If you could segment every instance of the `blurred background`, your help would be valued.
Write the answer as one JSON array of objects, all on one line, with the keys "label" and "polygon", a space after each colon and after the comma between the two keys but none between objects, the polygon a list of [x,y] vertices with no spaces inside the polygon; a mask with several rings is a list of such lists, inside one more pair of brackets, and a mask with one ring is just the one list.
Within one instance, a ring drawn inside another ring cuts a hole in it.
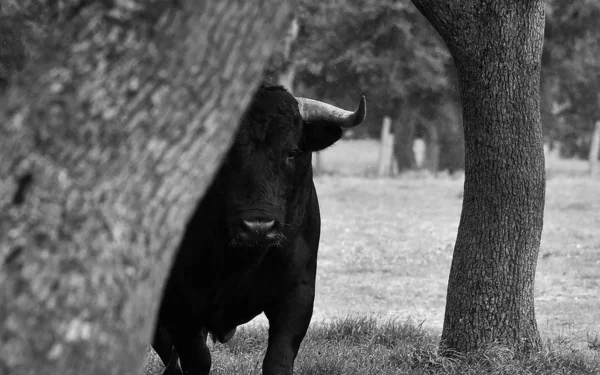
[{"label": "blurred background", "polygon": [[[347,109],[354,109],[361,94],[367,95],[368,115],[365,125],[344,134],[347,141],[334,146],[340,152],[326,151],[316,157],[315,166],[319,173],[336,173],[366,176],[392,175],[420,168],[434,173],[445,171],[451,174],[464,168],[464,149],[458,80],[448,51],[435,31],[409,0],[340,0],[324,2],[312,0],[301,0],[298,11],[291,20],[287,36],[271,59],[264,77],[267,81],[284,85],[296,95],[323,100]],[[593,0],[568,1],[548,0],[542,68],[541,103],[546,152],[554,158],[598,161],[597,150],[592,150],[594,130],[600,116],[600,30],[596,24],[600,18],[600,2]],[[340,165],[337,153],[356,161],[350,166]],[[582,170],[596,167],[570,163],[567,168],[576,166]]]},{"label": "blurred background", "polygon": [[[322,208],[323,221],[314,321],[327,321],[335,317],[372,315],[385,319],[410,319],[438,333],[442,326],[448,276],[462,207],[464,147],[458,80],[451,57],[437,33],[408,0],[341,0],[331,1],[301,0],[299,10],[291,21],[287,35],[270,61],[263,79],[288,87],[296,96],[312,97],[353,111],[363,93],[367,98],[368,115],[364,124],[347,132],[342,140],[314,157],[315,181]],[[600,190],[598,186],[598,145],[600,138],[600,2],[592,0],[569,1],[548,0],[541,80],[541,106],[546,159],[547,185],[544,226],[536,277],[536,315],[542,336],[562,339],[577,347],[590,347],[599,340],[600,302],[597,297],[600,257]]]}]

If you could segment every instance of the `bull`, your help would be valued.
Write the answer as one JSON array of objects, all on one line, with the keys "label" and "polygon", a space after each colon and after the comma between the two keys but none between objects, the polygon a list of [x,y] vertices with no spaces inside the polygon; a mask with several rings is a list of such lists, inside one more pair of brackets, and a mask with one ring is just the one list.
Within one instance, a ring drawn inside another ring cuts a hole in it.
[{"label": "bull", "polygon": [[220,342],[228,342],[238,327],[264,312],[269,322],[268,345],[263,364],[263,374],[292,374],[295,359],[312,317],[320,230],[320,210],[313,180],[311,152],[323,150],[340,139],[344,129],[359,125],[366,117],[366,104],[364,96],[353,113],[319,101],[295,97],[282,87],[261,84],[239,126],[233,144],[215,178],[188,223],[163,293],[155,335],[152,345],[166,367],[164,374],[209,374],[212,359],[206,343],[208,334]]}]

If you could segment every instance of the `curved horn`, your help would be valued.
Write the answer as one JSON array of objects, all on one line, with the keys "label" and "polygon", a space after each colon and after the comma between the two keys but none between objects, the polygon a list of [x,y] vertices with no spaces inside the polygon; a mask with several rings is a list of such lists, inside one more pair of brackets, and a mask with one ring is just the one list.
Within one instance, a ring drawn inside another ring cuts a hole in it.
[{"label": "curved horn", "polygon": [[297,97],[298,105],[302,119],[307,122],[314,121],[322,121],[329,122],[343,128],[349,128],[357,126],[363,122],[366,116],[366,101],[365,96],[362,96],[358,107],[354,112],[345,110],[323,102],[311,99]]}]

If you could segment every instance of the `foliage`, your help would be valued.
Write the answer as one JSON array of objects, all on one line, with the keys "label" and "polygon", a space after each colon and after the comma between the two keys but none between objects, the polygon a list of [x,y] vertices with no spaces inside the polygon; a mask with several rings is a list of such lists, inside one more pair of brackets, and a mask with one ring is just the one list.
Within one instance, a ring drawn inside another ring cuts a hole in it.
[{"label": "foliage", "polygon": [[360,94],[365,94],[370,100],[370,117],[380,118],[384,115],[391,115],[401,101],[440,93],[447,89],[449,84],[447,69],[449,62],[449,55],[441,40],[429,24],[408,0],[396,1],[392,0],[376,1],[341,0],[332,2],[321,2],[313,0],[301,1],[299,16],[301,27],[296,56],[298,63],[297,83],[300,88],[322,98],[350,105],[355,104],[347,98],[355,99]]},{"label": "foliage", "polygon": [[587,158],[594,122],[600,120],[600,43],[600,30],[597,26],[597,22],[600,17],[600,2],[593,0],[565,1],[561,0],[550,0],[547,7],[547,19],[543,65],[544,77],[551,81],[546,86],[548,100],[557,104],[558,109],[553,110],[557,116],[556,121],[545,121],[546,132],[550,139],[563,142],[563,152],[570,156],[574,154]]},{"label": "foliage", "polygon": [[[462,135],[457,117],[446,113],[443,103],[448,102],[457,105],[458,101],[457,80],[448,51],[435,31],[409,0],[362,1],[352,0],[342,0],[331,2],[318,2],[314,0],[305,0],[300,2],[299,18],[301,29],[295,54],[297,62],[296,91],[302,95],[313,96],[349,108],[355,105],[356,97],[361,94],[366,95],[369,103],[369,114],[365,125],[353,131],[356,137],[366,136],[378,137],[383,117],[390,116],[398,137],[405,133],[396,130],[407,130],[407,134],[414,134],[407,128],[415,127],[416,136],[428,139],[432,132],[437,133],[435,142],[445,143],[439,159],[453,161],[440,167],[461,169],[462,151]],[[399,164],[405,155],[396,153]],[[406,122],[407,118],[416,118],[415,122],[410,124]]]},{"label": "foliage", "polygon": [[[378,134],[382,116],[389,115],[405,100],[429,102],[420,115],[428,114],[442,118],[440,123],[449,123],[439,105],[448,98],[458,98],[451,58],[441,40],[429,24],[408,0],[395,1],[391,0],[376,1],[340,0],[322,3],[315,0],[301,0],[298,14],[302,30],[294,53],[298,68],[296,83],[299,94],[314,96],[344,106],[354,106],[356,95],[365,94],[370,100],[368,120],[372,137]],[[587,156],[594,122],[600,119],[600,43],[600,28],[596,27],[600,14],[600,2],[592,0],[564,1],[549,0],[547,8],[547,20],[542,71],[542,90],[544,130],[549,140],[562,142],[565,154]]]}]

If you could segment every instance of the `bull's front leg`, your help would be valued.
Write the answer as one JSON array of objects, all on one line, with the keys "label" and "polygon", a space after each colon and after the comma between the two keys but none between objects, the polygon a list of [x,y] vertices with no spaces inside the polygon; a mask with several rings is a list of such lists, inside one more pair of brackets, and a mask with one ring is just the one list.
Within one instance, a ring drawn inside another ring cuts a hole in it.
[{"label": "bull's front leg", "polygon": [[192,330],[183,330],[176,333],[173,336],[174,345],[176,350],[179,355],[182,369],[184,374],[188,375],[209,375],[211,364],[211,355],[206,343],[208,332],[204,327],[200,332],[195,332]]},{"label": "bull's front leg", "polygon": [[269,321],[269,329],[268,348],[263,363],[263,375],[292,375],[293,371],[294,361],[297,355],[299,348],[308,328],[312,316],[315,292],[314,279],[308,280],[292,289],[284,298],[278,301],[267,309],[265,313]]},{"label": "bull's front leg", "polygon": [[179,356],[174,348],[170,333],[166,328],[159,323],[156,330],[152,346],[161,359],[165,367],[165,369],[162,375],[184,375],[179,364]]}]

